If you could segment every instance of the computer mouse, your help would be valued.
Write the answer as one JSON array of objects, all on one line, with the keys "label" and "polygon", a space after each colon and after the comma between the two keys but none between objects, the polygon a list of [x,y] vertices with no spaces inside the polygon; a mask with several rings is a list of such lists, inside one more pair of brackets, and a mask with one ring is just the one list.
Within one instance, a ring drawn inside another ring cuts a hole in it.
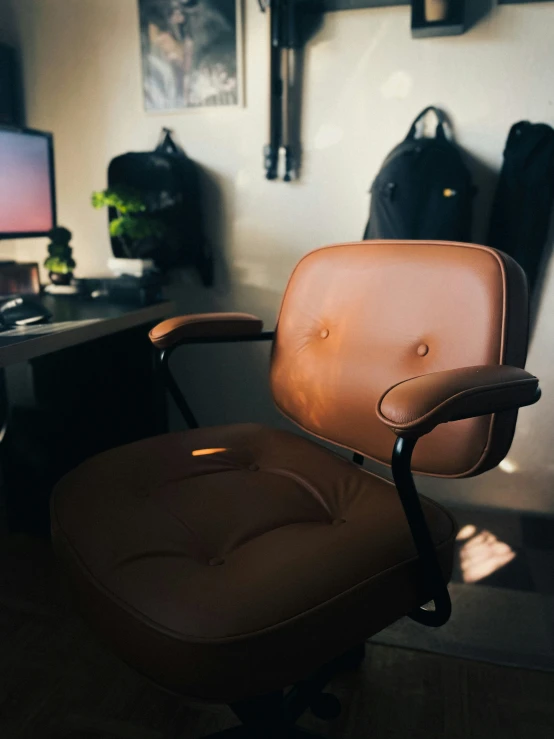
[{"label": "computer mouse", "polygon": [[28,326],[48,322],[52,317],[51,313],[40,304],[30,299],[22,297],[18,297],[7,301],[0,305],[0,325],[4,328],[9,328],[19,326]]}]

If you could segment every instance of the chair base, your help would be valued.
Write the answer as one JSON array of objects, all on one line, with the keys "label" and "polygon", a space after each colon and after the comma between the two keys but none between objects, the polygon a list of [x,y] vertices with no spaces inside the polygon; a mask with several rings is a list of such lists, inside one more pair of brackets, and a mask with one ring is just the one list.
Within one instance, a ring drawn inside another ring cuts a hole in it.
[{"label": "chair base", "polygon": [[204,739],[300,739],[304,737],[318,737],[319,735],[295,726],[297,720],[309,709],[318,717],[325,720],[336,718],[340,713],[340,704],[336,698],[323,690],[329,681],[340,672],[356,670],[361,664],[365,655],[365,644],[362,644],[322,667],[308,679],[302,681],[289,690],[286,695],[282,691],[273,693],[231,705],[230,707],[243,725],[210,735]]}]

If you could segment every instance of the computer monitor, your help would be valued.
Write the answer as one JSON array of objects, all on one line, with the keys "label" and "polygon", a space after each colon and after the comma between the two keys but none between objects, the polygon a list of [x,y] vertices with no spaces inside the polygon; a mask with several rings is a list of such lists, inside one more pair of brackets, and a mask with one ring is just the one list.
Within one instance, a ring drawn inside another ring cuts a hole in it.
[{"label": "computer monitor", "polygon": [[53,138],[51,134],[28,129],[17,129],[0,126],[0,239],[8,239],[44,236],[56,225],[56,207],[54,169]]}]

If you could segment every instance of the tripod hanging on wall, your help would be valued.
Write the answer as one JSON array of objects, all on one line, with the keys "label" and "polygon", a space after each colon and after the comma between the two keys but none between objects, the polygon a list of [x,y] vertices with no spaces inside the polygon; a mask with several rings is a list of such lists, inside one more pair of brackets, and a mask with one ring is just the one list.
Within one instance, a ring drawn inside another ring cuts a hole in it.
[{"label": "tripod hanging on wall", "polygon": [[303,49],[306,42],[321,23],[322,7],[319,0],[258,0],[261,11],[269,13],[270,35],[270,113],[269,142],[264,148],[264,163],[267,180],[277,180],[281,172],[283,181],[288,182],[297,177],[300,165],[301,152],[300,139],[300,120],[302,93],[302,81]]},{"label": "tripod hanging on wall", "polygon": [[[301,162],[300,127],[302,95],[302,83],[303,51],[306,44],[322,24],[324,13],[387,6],[412,5],[412,36],[416,38],[430,36],[446,36],[460,34],[477,19],[466,18],[465,7],[468,0],[449,0],[441,5],[441,13],[431,0],[258,0],[259,7],[269,15],[270,35],[270,111],[269,142],[264,148],[264,163],[267,180],[277,180],[282,173],[282,179],[287,182],[298,177]],[[497,0],[497,4],[526,4],[537,0]],[[487,14],[485,9],[477,20]]]}]

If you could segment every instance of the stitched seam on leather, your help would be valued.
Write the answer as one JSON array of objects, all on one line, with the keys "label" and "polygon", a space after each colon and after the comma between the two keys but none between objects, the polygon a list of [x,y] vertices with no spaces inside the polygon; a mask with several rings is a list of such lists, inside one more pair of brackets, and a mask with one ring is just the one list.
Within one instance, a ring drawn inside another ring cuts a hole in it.
[{"label": "stitched seam on leather", "polygon": [[[529,378],[523,378],[519,380],[512,380],[507,382],[491,384],[485,387],[473,388],[469,388],[445,399],[426,413],[411,420],[401,423],[397,422],[385,415],[381,406],[389,391],[379,400],[378,412],[381,419],[387,426],[402,430],[408,430],[424,424],[427,420],[440,413],[442,409],[451,405],[462,399],[472,399],[481,395],[495,392],[499,390],[511,390],[529,384],[535,384],[537,380]],[[411,382],[407,380],[391,388],[391,390],[406,382]],[[495,412],[488,411],[485,415],[493,415]],[[515,408],[520,408],[519,404],[515,404]],[[438,421],[437,425],[445,422],[443,421]]]},{"label": "stitched seam on leather", "polygon": [[[258,630],[228,637],[212,638],[203,638],[195,636],[188,636],[168,628],[156,622],[127,603],[111,591],[94,576],[82,559],[62,529],[57,518],[54,503],[53,513],[58,525],[57,535],[63,538],[65,544],[72,552],[79,567],[87,573],[92,584],[110,598],[115,604],[138,620],[144,625],[164,635],[183,642],[191,643],[217,645],[244,640],[277,630],[286,624],[302,618],[311,613],[320,609],[354,591],[362,588],[372,581],[378,579],[395,570],[415,562],[419,560],[417,556],[404,560],[389,568],[378,573],[307,610],[276,623]],[[449,511],[425,496],[419,496],[429,504],[447,515],[452,527],[450,534],[442,541],[434,546],[437,551],[443,550],[455,537],[457,532],[457,524]]]},{"label": "stitched seam on leather", "polygon": [[181,551],[167,550],[155,549],[157,550],[147,550],[123,557],[117,560],[111,565],[114,569],[118,568],[119,569],[143,560],[154,559],[175,559],[179,560],[184,559],[193,559],[195,558]]},{"label": "stitched seam on leather", "polygon": [[[244,323],[249,323],[252,321],[261,322],[261,319],[251,314],[239,314],[230,312],[228,313],[223,312],[220,314],[216,314],[218,318],[213,318],[214,314],[202,314],[187,316],[187,315],[179,317],[167,319],[163,322],[173,321],[182,317],[183,323],[172,328],[169,333],[179,329],[190,325],[222,323],[227,323],[233,321]],[[151,333],[158,338],[167,334],[154,334],[157,328],[163,324],[159,324],[151,330]]]},{"label": "stitched seam on leather", "polygon": [[297,420],[292,417],[288,412],[284,410],[280,404],[274,399],[274,404],[282,415],[289,420],[296,426],[312,436],[323,441],[326,441],[346,450],[360,454],[361,456],[383,465],[391,467],[391,463],[382,460],[372,456],[363,451],[359,447],[350,446],[332,439],[309,429]]},{"label": "stitched seam on leather", "polygon": [[[481,247],[481,249],[486,250],[494,256],[500,266],[503,289],[503,304],[502,327],[502,333],[500,355],[499,364],[502,365],[504,361],[505,347],[508,328],[507,325],[507,302],[508,298],[507,294],[508,290],[506,270],[504,262],[497,251],[487,247]],[[474,471],[479,469],[483,461],[487,456],[491,447],[495,424],[495,414],[491,414],[486,442],[479,460],[468,470],[464,474],[466,477],[472,475]]]},{"label": "stitched seam on leather", "polygon": [[[203,558],[207,561],[215,552],[208,552],[199,536],[187,522],[181,519],[164,503],[158,499],[150,498],[150,502],[164,512],[171,518],[176,520],[179,526],[185,529],[198,547],[199,556],[195,558],[192,554],[182,554],[180,556],[196,561]],[[292,480],[307,491],[322,507],[332,520],[334,515],[330,508],[317,489],[306,480],[292,471],[275,468],[263,468],[259,471],[266,473],[281,475]],[[226,555],[253,540],[273,531],[292,525],[305,524],[323,525],[329,522],[321,521],[291,521],[281,525],[263,529],[258,529],[254,534],[239,540],[232,550],[219,551],[218,554]],[[185,478],[178,478],[172,482],[177,482],[207,475],[225,472],[242,471],[242,467],[213,471]],[[143,557],[132,555],[127,559],[131,561]],[[125,559],[116,562],[114,566],[127,563]]]},{"label": "stitched seam on leather", "polygon": [[279,525],[272,525],[268,528],[260,528],[248,536],[245,535],[243,539],[238,539],[232,549],[225,550],[221,552],[221,555],[226,557],[233,553],[238,551],[251,542],[267,534],[284,529],[290,526],[297,526],[301,525],[310,526],[329,526],[329,521],[297,521],[299,520],[294,521],[290,521]]},{"label": "stitched seam on leather", "polygon": [[[153,620],[124,601],[117,595],[111,591],[92,574],[77,554],[76,558],[81,568],[91,575],[89,579],[93,586],[104,593],[111,600],[128,613],[132,615],[145,625],[171,638],[188,643],[207,644],[215,645],[239,641],[255,637],[277,630],[287,624],[323,608],[328,604],[366,586],[370,583],[400,568],[418,561],[418,556],[405,560],[377,573],[334,596],[310,608],[283,620],[257,630],[227,637],[205,637],[191,636],[177,632]],[[457,530],[453,528],[450,536],[440,543],[435,545],[435,549],[440,553],[453,539]],[[75,549],[67,542],[72,551],[76,553]]]},{"label": "stitched seam on leather", "polygon": [[[175,522],[176,522],[179,527],[187,532],[188,536],[197,547],[198,559],[203,558],[207,561],[211,556],[205,547],[203,541],[194,530],[194,529],[181,519],[165,504],[158,499],[154,499],[150,498],[149,501],[153,506],[165,512],[166,515]],[[190,559],[195,560],[194,556],[186,555]]]},{"label": "stitched seam on leather", "polygon": [[[273,356],[278,336],[278,327],[286,297],[293,278],[297,270],[304,261],[312,255],[324,250],[363,244],[368,246],[392,244],[401,245],[411,245],[415,244],[433,246],[437,245],[448,246],[455,246],[487,252],[493,256],[500,268],[503,288],[503,299],[501,329],[502,333],[501,340],[499,364],[503,364],[505,345],[507,310],[507,282],[505,266],[500,254],[493,248],[477,244],[457,242],[418,240],[365,240],[333,244],[312,250],[302,257],[294,269],[287,283],[279,311],[275,328],[271,359],[273,364]],[[453,479],[471,476],[475,470],[479,469],[483,461],[487,456],[491,445],[495,420],[494,414],[490,414],[490,419],[487,437],[482,453],[476,463],[470,468],[458,473],[450,474],[427,472],[413,468],[413,472],[431,477],[436,477],[444,479]],[[350,447],[328,437],[322,436],[309,429],[285,412],[275,398],[272,391],[274,404],[283,415],[300,428],[319,439],[330,442],[341,447],[358,453],[366,458],[390,468],[392,463],[367,454],[354,447]]]},{"label": "stitched seam on leather", "polygon": [[212,470],[208,470],[204,472],[192,473],[189,475],[182,476],[165,480],[165,481],[156,487],[157,490],[167,485],[174,484],[183,481],[191,480],[202,477],[218,474],[240,471],[244,471],[244,467],[240,465],[231,466],[229,462],[229,466],[221,469]]},{"label": "stitched seam on leather", "polygon": [[[331,443],[340,448],[357,453],[363,457],[386,467],[391,468],[391,463],[373,456],[362,450],[358,447],[350,446],[319,434],[314,431],[309,429],[291,416],[274,400],[274,404],[282,415],[289,420],[296,426],[317,439]],[[475,469],[480,465],[482,460],[488,453],[492,434],[489,432],[483,454],[479,459],[478,463],[468,470],[462,472],[449,474],[429,472],[412,467],[412,473],[426,475],[424,476],[444,479],[456,479],[470,476]],[[364,470],[365,472],[383,480],[385,482],[389,482],[374,473]],[[492,420],[496,414],[490,414]],[[394,432],[387,426],[394,437]]]},{"label": "stitched seam on leather", "polygon": [[321,505],[330,516],[333,516],[333,513],[325,500],[316,487],[293,471],[279,468],[267,468],[263,467],[262,471],[267,472],[286,477],[294,481],[310,493],[315,500]]},{"label": "stitched seam on leather", "polygon": [[[178,525],[184,529],[198,546],[198,550],[202,557],[207,561],[212,555],[207,549],[202,539],[190,525],[171,510],[166,503],[157,498],[150,498],[150,502],[164,512],[171,518],[176,521]],[[170,482],[178,482],[182,480],[194,479],[197,477],[203,477],[207,475],[220,474],[224,472],[232,472],[239,471],[243,468],[237,466],[230,469],[225,469],[212,471],[205,473],[184,478],[179,478]],[[194,560],[194,557],[185,554],[189,558]]]},{"label": "stitched seam on leather", "polygon": [[229,324],[240,324],[241,329],[245,328],[252,332],[255,328],[254,323],[261,323],[261,320],[229,318],[225,319],[216,319],[207,321],[199,320],[192,320],[172,328],[168,330],[167,334],[162,334],[162,336],[183,330],[183,331],[192,326],[200,326],[204,325],[212,327],[213,325],[222,324],[225,331],[228,330]]},{"label": "stitched seam on leather", "polygon": [[[183,339],[209,338],[215,342],[222,338],[232,337],[238,339],[243,338],[249,338],[261,332],[263,327],[261,325],[259,331],[257,327],[255,331],[234,331],[230,332],[224,331],[218,333],[208,334],[201,334],[197,333],[191,334],[187,331],[180,329],[184,329],[188,327],[177,328],[157,337],[151,337],[152,344],[161,346],[167,342],[173,343]],[[160,347],[164,349],[169,347]]]}]

